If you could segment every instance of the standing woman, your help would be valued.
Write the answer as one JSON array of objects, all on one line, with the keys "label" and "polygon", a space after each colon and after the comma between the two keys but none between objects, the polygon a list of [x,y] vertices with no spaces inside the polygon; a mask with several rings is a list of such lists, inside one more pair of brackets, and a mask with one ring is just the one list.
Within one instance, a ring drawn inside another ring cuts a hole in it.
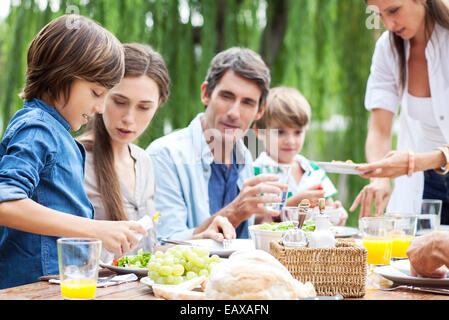
[{"label": "standing woman", "polygon": [[449,224],[449,177],[438,174],[432,170],[413,173],[414,159],[414,152],[429,152],[441,146],[449,143],[449,7],[446,0],[366,0],[367,4],[376,8],[387,30],[377,41],[367,86],[365,107],[372,112],[366,144],[366,156],[368,162],[379,161],[391,150],[393,121],[401,104],[397,150],[408,150],[409,175],[396,178],[393,192],[391,193],[390,180],[386,178],[372,178],[370,183],[362,189],[349,210],[353,211],[361,204],[360,216],[366,216],[370,214],[373,201],[375,201],[375,215],[382,215],[388,203],[387,211],[420,212],[421,202],[424,198],[443,199],[442,224]]},{"label": "standing woman", "polygon": [[[169,94],[170,78],[164,61],[160,54],[145,45],[133,43],[124,45],[125,61],[125,71],[123,80],[111,90],[106,99],[104,113],[96,115],[92,122],[88,126],[87,131],[80,138],[87,151],[85,185],[86,192],[95,209],[95,219],[119,221],[126,220],[138,220],[146,215],[153,217],[155,213],[154,201],[155,187],[153,168],[151,159],[144,150],[132,143],[145,131],[157,110],[166,100]],[[130,254],[136,253],[137,249],[142,249],[146,252],[154,252],[158,244],[156,227],[154,224],[148,231],[148,236],[142,239],[138,246]],[[211,227],[198,237],[218,236],[220,230],[233,227],[228,221],[217,220]]]}]

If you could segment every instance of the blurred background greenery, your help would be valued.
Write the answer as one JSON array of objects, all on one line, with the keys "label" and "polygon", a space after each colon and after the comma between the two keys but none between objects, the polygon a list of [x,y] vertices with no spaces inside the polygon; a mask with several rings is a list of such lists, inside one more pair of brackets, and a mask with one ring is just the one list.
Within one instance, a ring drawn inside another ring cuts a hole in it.
[{"label": "blurred background greenery", "polygon": [[[0,129],[2,135],[10,118],[24,103],[17,97],[24,85],[27,48],[33,37],[48,21],[65,13],[78,13],[92,18],[111,31],[123,42],[139,42],[149,44],[163,55],[169,69],[172,80],[171,94],[167,103],[158,112],[147,131],[136,143],[144,148],[153,140],[178,128],[185,127],[203,107],[200,102],[200,84],[204,80],[210,60],[217,52],[232,46],[248,47],[260,53],[271,69],[273,86],[283,85],[298,88],[309,101],[312,107],[312,124],[302,153],[308,158],[319,161],[343,160],[350,159],[356,162],[365,162],[364,148],[369,116],[364,107],[365,89],[375,42],[382,30],[367,27],[366,23],[369,18],[364,1],[358,0],[77,0],[0,0]],[[337,197],[347,210],[366,181],[357,176],[328,174],[339,190]],[[351,213],[347,225],[357,226],[358,212]]]}]

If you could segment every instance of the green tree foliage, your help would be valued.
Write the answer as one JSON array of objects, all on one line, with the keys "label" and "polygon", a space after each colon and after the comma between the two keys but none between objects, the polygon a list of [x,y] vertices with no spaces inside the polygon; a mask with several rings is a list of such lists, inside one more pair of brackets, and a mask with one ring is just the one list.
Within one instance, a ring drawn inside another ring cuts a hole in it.
[{"label": "green tree foliage", "polygon": [[[157,113],[150,126],[137,142],[142,147],[171,130],[185,127],[197,113],[205,109],[200,102],[200,86],[206,74],[210,60],[217,52],[232,46],[248,47],[260,53],[271,68],[273,86],[283,85],[298,88],[310,102],[313,113],[311,125],[303,152],[308,158],[323,161],[351,159],[358,162],[365,162],[364,145],[369,115],[363,104],[365,90],[376,34],[365,26],[366,15],[364,2],[359,0],[88,0],[73,0],[47,1],[46,8],[39,7],[42,1],[22,0],[12,2],[9,15],[0,24],[0,132],[4,131],[10,118],[23,104],[18,95],[23,87],[26,69],[26,51],[34,35],[50,20],[65,13],[79,13],[95,20],[113,33],[123,42],[139,42],[148,44],[161,53],[166,61],[172,79],[171,94],[166,104]],[[360,177],[331,175],[331,178],[341,191],[339,197],[347,208],[365,183]],[[344,120],[343,128],[329,129],[327,125],[339,117]],[[358,213],[351,215],[349,224],[356,225]]]}]

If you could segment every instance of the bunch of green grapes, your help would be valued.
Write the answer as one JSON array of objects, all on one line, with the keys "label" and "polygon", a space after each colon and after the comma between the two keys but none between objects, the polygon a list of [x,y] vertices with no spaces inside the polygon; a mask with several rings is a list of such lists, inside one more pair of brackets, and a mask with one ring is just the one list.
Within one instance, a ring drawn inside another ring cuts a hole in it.
[{"label": "bunch of green grapes", "polygon": [[148,276],[157,284],[178,284],[184,281],[200,276],[208,276],[215,265],[222,260],[216,255],[209,256],[209,250],[206,248],[182,246],[175,246],[168,249],[165,253],[158,251],[152,255],[148,263]]}]

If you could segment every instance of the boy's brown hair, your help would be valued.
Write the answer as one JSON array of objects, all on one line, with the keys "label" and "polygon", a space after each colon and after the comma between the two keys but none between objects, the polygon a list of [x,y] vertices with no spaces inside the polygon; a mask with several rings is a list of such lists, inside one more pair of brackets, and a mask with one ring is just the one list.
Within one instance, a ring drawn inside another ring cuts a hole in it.
[{"label": "boy's brown hair", "polygon": [[266,129],[278,125],[303,128],[307,126],[311,119],[311,108],[309,103],[297,89],[286,87],[276,87],[269,90],[266,109],[263,115],[259,120],[255,121],[255,126],[259,129]]},{"label": "boy's brown hair", "polygon": [[28,101],[34,98],[41,99],[46,96],[49,104],[53,104],[62,97],[65,105],[69,98],[71,86],[75,79],[80,79],[97,83],[109,89],[119,83],[124,73],[124,55],[122,45],[115,36],[92,20],[83,16],[75,15],[64,15],[49,22],[36,36],[30,45],[27,56],[27,63],[26,84],[20,96],[23,100]]}]

